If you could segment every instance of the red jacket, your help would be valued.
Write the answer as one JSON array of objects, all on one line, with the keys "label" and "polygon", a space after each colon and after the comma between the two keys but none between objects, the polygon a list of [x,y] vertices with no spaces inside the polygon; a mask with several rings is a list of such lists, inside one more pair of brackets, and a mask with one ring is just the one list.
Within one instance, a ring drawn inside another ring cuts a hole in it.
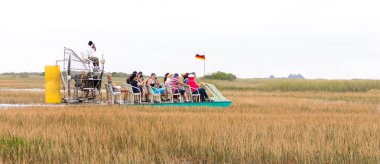
[{"label": "red jacket", "polygon": [[191,92],[193,92],[200,87],[196,84],[196,83],[194,79],[194,77],[188,77],[188,82],[187,83],[191,88]]}]

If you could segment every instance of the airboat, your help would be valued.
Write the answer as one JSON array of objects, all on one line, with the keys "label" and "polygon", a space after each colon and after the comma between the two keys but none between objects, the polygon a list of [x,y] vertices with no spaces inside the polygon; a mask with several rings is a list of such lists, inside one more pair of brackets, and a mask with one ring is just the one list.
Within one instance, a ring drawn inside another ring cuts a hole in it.
[{"label": "airboat", "polygon": [[104,59],[101,60],[100,64],[100,68],[95,68],[91,60],[87,59],[86,55],[82,53],[80,56],[71,49],[64,47],[64,55],[62,60],[57,60],[56,64],[59,68],[60,84],[62,87],[62,98],[61,102],[70,104],[75,103],[96,103],[100,101],[102,95],[101,88],[102,80],[104,72]]},{"label": "airboat", "polygon": [[205,102],[200,102],[200,94],[192,93],[189,86],[182,86],[190,98],[190,102],[184,102],[182,96],[179,94],[173,93],[171,87],[166,85],[161,85],[165,90],[166,101],[162,101],[162,96],[152,91],[156,88],[148,86],[144,86],[144,89],[147,90],[147,102],[141,102],[141,94],[133,93],[132,85],[124,84],[128,92],[123,98],[121,92],[114,92],[109,84],[105,83],[102,89],[103,76],[105,72],[104,68],[105,62],[102,55],[99,67],[94,67],[93,62],[87,58],[85,54],[81,53],[81,55],[78,54],[71,49],[65,47],[64,52],[63,59],[56,61],[56,66],[45,66],[45,95],[46,103],[75,104],[97,104],[101,105],[112,104],[142,106],[157,106],[180,107],[227,107],[231,105],[231,101],[225,98],[217,88],[213,84],[201,83],[209,95],[209,101]]}]

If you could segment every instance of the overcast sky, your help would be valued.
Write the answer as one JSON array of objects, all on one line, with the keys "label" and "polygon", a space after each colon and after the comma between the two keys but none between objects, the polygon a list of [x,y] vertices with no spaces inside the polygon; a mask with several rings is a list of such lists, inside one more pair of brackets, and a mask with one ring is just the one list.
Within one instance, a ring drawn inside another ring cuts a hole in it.
[{"label": "overcast sky", "polygon": [[291,73],[300,73],[308,78],[323,78],[336,79],[361,78],[380,79],[380,1],[372,0],[320,0],[316,1],[302,0],[230,0],[226,1],[220,0],[143,0],[125,1],[67,0],[63,1],[45,0],[14,0],[0,2],[0,72],[20,72],[29,71],[42,72],[45,65],[55,64],[55,61],[63,57],[63,47],[73,48],[79,52],[84,50],[89,40],[95,41],[99,53],[104,54],[107,71],[128,72],[140,70],[147,74],[153,72],[157,73],[195,71],[203,75],[203,62],[194,58],[196,53],[206,54],[206,72],[222,71],[234,73],[239,77],[248,78],[253,77],[286,76]]}]

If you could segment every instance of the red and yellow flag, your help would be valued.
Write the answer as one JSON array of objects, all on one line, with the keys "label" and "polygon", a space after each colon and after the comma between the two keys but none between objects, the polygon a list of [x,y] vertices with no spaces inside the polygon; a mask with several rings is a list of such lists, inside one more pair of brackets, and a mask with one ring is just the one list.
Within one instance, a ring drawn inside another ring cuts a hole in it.
[{"label": "red and yellow flag", "polygon": [[205,55],[202,55],[196,54],[195,58],[201,60],[205,60]]}]

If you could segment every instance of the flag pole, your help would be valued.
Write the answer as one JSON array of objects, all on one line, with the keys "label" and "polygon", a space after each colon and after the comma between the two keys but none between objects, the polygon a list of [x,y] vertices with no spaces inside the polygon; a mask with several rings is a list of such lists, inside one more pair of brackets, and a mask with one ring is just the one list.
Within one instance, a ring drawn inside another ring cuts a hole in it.
[{"label": "flag pole", "polygon": [[203,54],[205,58],[204,59],[204,78],[206,76],[205,73],[206,67],[206,63],[205,65],[206,61],[206,57],[204,52]]}]

